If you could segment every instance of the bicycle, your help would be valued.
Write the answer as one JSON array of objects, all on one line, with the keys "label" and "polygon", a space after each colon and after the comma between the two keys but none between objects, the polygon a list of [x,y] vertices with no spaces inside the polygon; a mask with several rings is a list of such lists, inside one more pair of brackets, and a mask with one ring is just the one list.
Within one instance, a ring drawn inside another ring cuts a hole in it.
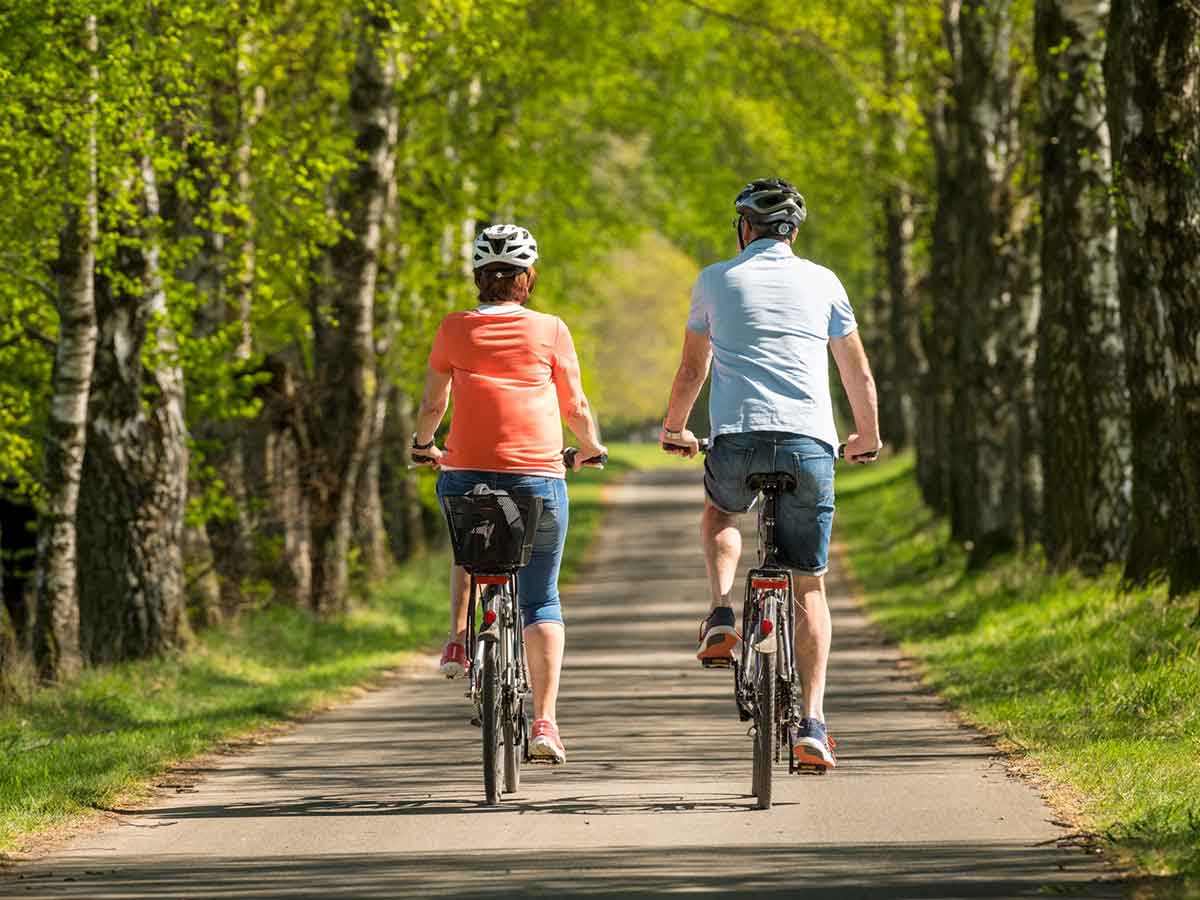
[{"label": "bicycle", "polygon": [[[740,720],[752,722],[748,735],[753,739],[752,790],[758,809],[769,809],[772,803],[773,765],[786,755],[789,774],[826,774],[826,767],[800,763],[791,752],[791,735],[799,726],[800,697],[795,660],[794,589],[790,570],[780,561],[775,535],[777,501],[781,494],[795,490],[797,482],[791,473],[780,471],[750,474],[745,485],[762,496],[758,517],[758,565],[747,573],[741,637],[738,654],[728,660],[703,660],[705,668],[732,668],[734,673],[734,696]],[[707,439],[699,440],[700,453],[707,453],[712,443]],[[844,459],[845,444],[838,447],[837,456]],[[863,454],[855,459],[874,459],[877,454]]]},{"label": "bicycle", "polygon": [[[518,599],[517,572],[529,563],[543,503],[542,498],[478,489],[476,493],[443,497],[442,507],[450,532],[455,564],[463,567],[469,575],[467,626],[468,687],[466,693],[474,708],[471,724],[482,729],[485,804],[497,806],[503,794],[519,790],[522,763],[555,761],[535,759],[529,752],[529,721],[525,706],[531,695]],[[585,460],[585,465],[603,469],[607,454]],[[562,453],[568,468],[573,468],[576,448],[568,448]]]}]

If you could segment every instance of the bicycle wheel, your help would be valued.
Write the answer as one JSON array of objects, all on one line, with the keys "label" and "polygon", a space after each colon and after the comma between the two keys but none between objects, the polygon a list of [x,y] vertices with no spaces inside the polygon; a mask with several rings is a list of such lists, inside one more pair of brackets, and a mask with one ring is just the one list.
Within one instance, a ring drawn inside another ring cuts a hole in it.
[{"label": "bicycle wheel", "polygon": [[758,809],[770,809],[772,800],[773,737],[775,729],[775,698],[777,661],[775,653],[758,653],[754,687],[755,695],[755,729],[753,759],[753,787]]},{"label": "bicycle wheel", "polygon": [[501,787],[500,780],[500,745],[503,738],[501,723],[501,685],[496,641],[481,641],[482,693],[483,767],[486,805],[496,805],[499,801]]}]

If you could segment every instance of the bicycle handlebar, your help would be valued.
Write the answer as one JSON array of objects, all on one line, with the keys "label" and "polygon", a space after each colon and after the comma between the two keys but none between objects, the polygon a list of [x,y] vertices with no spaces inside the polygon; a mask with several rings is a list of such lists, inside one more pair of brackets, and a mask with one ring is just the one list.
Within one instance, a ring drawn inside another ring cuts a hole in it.
[{"label": "bicycle handlebar", "polygon": [[[847,444],[843,443],[837,447],[837,458],[854,462],[862,461],[866,462],[875,461],[879,454],[878,450],[856,455],[848,459],[845,454]],[[698,439],[698,449],[700,453],[706,453],[710,450],[711,442],[709,438]],[[667,452],[678,449],[685,449],[683,445],[670,443],[663,441],[660,446]]]},{"label": "bicycle handlebar", "polygon": [[843,443],[838,446],[837,453],[838,459],[847,459],[851,462],[856,462],[860,461],[869,462],[877,460],[879,454],[879,450],[870,451],[866,453],[858,454],[849,458],[846,457],[845,452],[847,444]]},{"label": "bicycle handlebar", "polygon": [[[608,455],[606,452],[597,456],[584,460],[583,466],[603,469],[608,460]],[[578,453],[578,448],[573,447],[569,447],[564,449],[562,454],[566,467],[573,470],[576,457]]]}]

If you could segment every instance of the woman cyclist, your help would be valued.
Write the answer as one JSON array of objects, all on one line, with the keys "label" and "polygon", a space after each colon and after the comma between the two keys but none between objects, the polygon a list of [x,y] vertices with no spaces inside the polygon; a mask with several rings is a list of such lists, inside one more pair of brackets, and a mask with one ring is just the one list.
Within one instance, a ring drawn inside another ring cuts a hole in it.
[{"label": "woman cyclist", "polygon": [[[605,452],[581,385],[580,370],[570,332],[561,319],[525,307],[536,281],[537,244],[527,229],[514,225],[498,225],[485,229],[474,242],[473,269],[480,303],[472,310],[450,314],[440,323],[429,358],[425,387],[412,448],[441,469],[437,486],[438,497],[467,494],[479,483],[517,495],[534,495],[545,500],[530,564],[519,572],[518,589],[535,714],[530,751],[533,756],[565,763],[566,753],[556,726],[556,703],[564,644],[564,631],[557,582],[568,521],[568,500],[564,477],[560,415],[581,443],[574,466]],[[465,649],[469,579],[464,569],[452,565],[450,584],[451,632],[441,657],[441,672],[453,679],[470,665]],[[456,403],[444,451],[434,446],[434,434],[446,411],[451,392]]]}]

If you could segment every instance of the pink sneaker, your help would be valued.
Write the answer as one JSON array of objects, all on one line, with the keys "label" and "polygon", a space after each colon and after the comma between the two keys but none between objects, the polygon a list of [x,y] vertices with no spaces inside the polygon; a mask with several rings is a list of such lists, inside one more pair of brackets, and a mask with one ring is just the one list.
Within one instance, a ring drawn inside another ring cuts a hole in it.
[{"label": "pink sneaker", "polygon": [[469,668],[469,662],[467,658],[465,646],[461,643],[452,640],[447,642],[444,648],[439,666],[439,671],[448,678],[452,679],[461,675]]},{"label": "pink sneaker", "polygon": [[537,719],[533,724],[530,748],[530,754],[533,758],[548,761],[554,763],[566,763],[566,753],[555,724],[546,719]]}]

